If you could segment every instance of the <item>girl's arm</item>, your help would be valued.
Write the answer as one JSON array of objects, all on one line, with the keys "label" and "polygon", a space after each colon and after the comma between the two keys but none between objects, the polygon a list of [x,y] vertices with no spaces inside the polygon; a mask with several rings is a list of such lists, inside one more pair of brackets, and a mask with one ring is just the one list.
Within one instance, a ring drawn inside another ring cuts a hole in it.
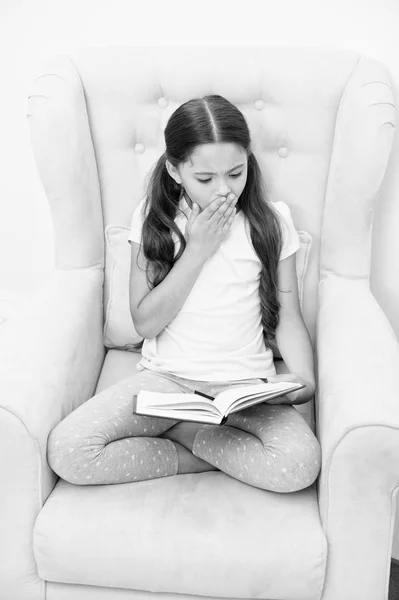
[{"label": "girl's arm", "polygon": [[289,370],[289,374],[279,375],[268,377],[268,381],[290,380],[305,383],[306,387],[276,399],[275,403],[299,404],[307,402],[313,397],[315,390],[315,381],[313,349],[310,337],[300,311],[296,270],[296,253],[279,262],[278,273],[279,300],[281,305],[279,316],[279,323],[276,329],[275,337],[281,356]]},{"label": "girl's arm", "polygon": [[160,284],[151,290],[147,284],[146,275],[146,260],[138,243],[131,242],[131,263],[129,293],[130,297],[130,311],[137,333],[144,338],[150,339],[156,337],[170,322],[177,315],[187,298],[205,262],[216,251],[233,222],[236,210],[235,206],[237,199],[232,192],[225,201],[220,198],[215,198],[200,214],[198,205],[194,204],[185,229],[186,246],[181,256],[174,264],[172,268]]},{"label": "girl's arm", "polygon": [[142,252],[139,252],[140,244],[131,241],[131,265],[129,290],[130,298],[130,310],[134,325],[138,334],[144,338],[150,339],[156,337],[177,314],[186,300],[206,260],[201,254],[193,252],[188,246],[161,283],[151,290],[146,280],[146,260]]}]

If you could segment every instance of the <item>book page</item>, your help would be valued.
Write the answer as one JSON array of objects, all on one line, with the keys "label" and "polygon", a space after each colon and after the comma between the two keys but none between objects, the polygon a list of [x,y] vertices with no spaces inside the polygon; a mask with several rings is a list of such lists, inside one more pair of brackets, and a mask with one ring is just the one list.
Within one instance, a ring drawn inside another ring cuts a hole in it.
[{"label": "book page", "polygon": [[[263,392],[255,394],[248,395],[243,398],[240,398],[234,401],[230,406],[228,410],[229,413],[233,410],[240,409],[245,406],[250,406],[254,399],[261,398],[261,401],[267,400],[268,398],[272,398],[283,395],[289,392],[305,387],[305,385],[303,384],[291,382],[278,382],[279,388],[277,389],[271,390],[268,392]],[[281,383],[285,383],[284,387],[281,387]]]},{"label": "book page", "polygon": [[[267,401],[267,398],[274,397],[287,393],[287,390],[282,390],[278,391],[275,391],[268,394],[261,393],[259,394],[250,396],[245,399],[240,399],[235,401],[228,409],[228,415],[242,410],[249,406],[253,406],[253,405]],[[306,386],[299,384],[295,389],[299,389]],[[293,391],[292,389],[288,391]]]},{"label": "book page", "polygon": [[277,394],[305,387],[301,384],[290,382],[276,382],[274,383],[250,384],[250,385],[233,388],[222,392],[216,396],[214,403],[223,415],[228,413],[229,408],[234,405],[239,406],[243,400],[244,401],[261,396],[266,400],[267,398]]},{"label": "book page", "polygon": [[148,407],[177,411],[184,410],[193,410],[206,411],[213,414],[220,415],[219,411],[212,401],[195,394],[189,393],[173,393],[157,392],[145,390],[140,390],[137,396],[137,407],[143,410]]},{"label": "book page", "polygon": [[[212,414],[202,410],[197,412],[182,409],[178,411],[174,410],[167,410],[163,408],[149,406],[142,410],[144,415],[144,410],[146,415],[173,419],[176,420],[188,421],[215,424],[219,424],[222,418],[220,414]],[[133,414],[141,414],[139,411]]]}]

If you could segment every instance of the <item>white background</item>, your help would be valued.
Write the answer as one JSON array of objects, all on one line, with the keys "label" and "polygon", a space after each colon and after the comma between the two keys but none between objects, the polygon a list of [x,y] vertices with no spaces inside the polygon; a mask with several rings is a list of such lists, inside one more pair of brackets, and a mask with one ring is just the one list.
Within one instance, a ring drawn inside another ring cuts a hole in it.
[{"label": "white background", "polygon": [[[0,0],[0,66],[1,70],[0,129],[0,316],[10,308],[9,299],[28,298],[45,281],[54,265],[52,223],[46,197],[36,170],[31,149],[26,110],[31,83],[48,57],[56,53],[67,53],[77,46],[88,45],[231,45],[253,46],[270,45],[281,46],[300,45],[350,49],[380,60],[388,66],[394,86],[394,93],[399,99],[399,0],[308,0],[274,1],[168,0],[161,3],[153,0],[133,1],[69,0],[64,2],[36,0]],[[371,288],[399,337],[399,143],[396,135],[392,156],[375,215],[373,234]]]}]

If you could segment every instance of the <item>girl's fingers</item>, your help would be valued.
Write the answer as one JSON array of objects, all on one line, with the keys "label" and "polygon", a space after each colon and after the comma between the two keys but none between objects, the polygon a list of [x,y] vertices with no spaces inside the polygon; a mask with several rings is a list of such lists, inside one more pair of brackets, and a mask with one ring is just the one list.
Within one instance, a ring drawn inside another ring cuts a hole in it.
[{"label": "girl's fingers", "polygon": [[222,227],[222,232],[224,233],[231,225],[233,223],[236,212],[236,211],[234,208],[233,211],[230,215],[225,222]]},{"label": "girl's fingers", "polygon": [[227,220],[228,219],[230,215],[231,205],[229,201],[225,201],[221,207],[214,213],[213,217],[215,221],[217,227],[219,227],[223,225],[226,219]]},{"label": "girl's fingers", "polygon": [[225,223],[235,211],[234,207],[230,206],[221,214],[218,220],[217,225],[218,227],[222,227]]},{"label": "girl's fingers", "polygon": [[222,206],[226,203],[224,199],[222,199],[218,198],[214,200],[202,211],[201,215],[201,219],[206,221],[211,219],[215,213],[219,210],[223,211],[224,206]]},{"label": "girl's fingers", "polygon": [[218,209],[214,215],[214,218],[216,222],[216,226],[219,227],[223,226],[226,221],[230,216],[235,209],[235,198],[231,201],[226,201],[225,204]]},{"label": "girl's fingers", "polygon": [[231,202],[235,202],[236,198],[233,193],[229,193],[227,198],[216,198],[201,212],[199,216],[202,221],[207,221],[215,219],[217,223],[231,204]]}]

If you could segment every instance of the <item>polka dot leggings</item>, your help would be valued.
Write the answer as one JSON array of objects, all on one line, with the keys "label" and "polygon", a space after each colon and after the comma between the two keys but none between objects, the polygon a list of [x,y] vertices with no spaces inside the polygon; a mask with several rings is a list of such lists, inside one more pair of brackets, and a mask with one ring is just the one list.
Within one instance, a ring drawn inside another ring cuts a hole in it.
[{"label": "polka dot leggings", "polygon": [[[193,392],[195,389],[214,396],[226,388],[253,383],[260,383],[260,379],[245,379],[237,381],[212,382],[196,381],[144,369],[95,395],[70,414],[50,432],[47,447],[47,458],[52,469],[62,478],[74,484],[85,485],[126,483],[176,475],[178,471],[178,451],[173,441],[160,436],[181,421],[133,414],[133,397],[140,389],[169,392]],[[224,425],[198,424],[191,453],[232,477],[253,486],[277,492],[293,492],[310,486],[317,479],[321,464],[321,449],[317,439],[295,406],[262,403],[229,416]]]}]

